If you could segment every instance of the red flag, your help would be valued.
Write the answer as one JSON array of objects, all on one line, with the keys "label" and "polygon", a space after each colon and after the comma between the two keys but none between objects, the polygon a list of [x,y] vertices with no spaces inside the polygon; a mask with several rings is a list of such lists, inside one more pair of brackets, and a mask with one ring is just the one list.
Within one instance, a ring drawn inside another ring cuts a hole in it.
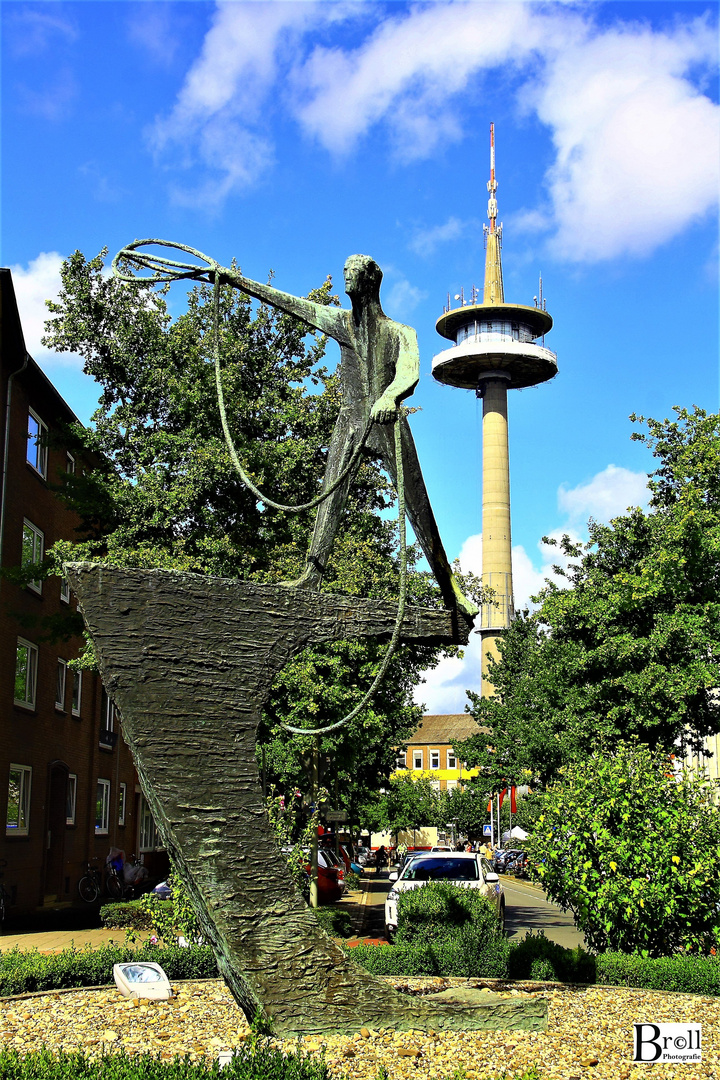
[{"label": "red flag", "polygon": [[499,799],[499,805],[501,809],[504,799],[504,798],[507,793],[507,787],[506,787],[500,792]]},{"label": "red flag", "polygon": [[510,806],[512,815],[517,813],[516,794],[516,790],[515,786],[511,786],[511,796],[510,794],[511,801]]}]

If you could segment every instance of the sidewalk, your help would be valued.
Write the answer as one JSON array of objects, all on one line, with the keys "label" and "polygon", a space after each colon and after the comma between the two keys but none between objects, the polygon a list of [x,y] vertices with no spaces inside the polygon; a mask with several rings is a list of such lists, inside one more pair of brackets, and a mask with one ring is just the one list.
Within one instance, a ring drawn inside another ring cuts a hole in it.
[{"label": "sidewalk", "polygon": [[[59,929],[44,928],[33,931],[21,933],[0,933],[0,953],[7,952],[17,947],[22,951],[37,950],[42,953],[58,953],[73,946],[80,949],[87,946],[95,948],[111,942],[121,945],[125,943],[125,929],[87,928]],[[353,935],[347,940],[347,944],[357,944],[364,940],[363,933],[366,927],[368,913],[367,909],[368,899],[373,890],[374,880],[363,877],[363,888],[346,895],[338,903],[347,909],[352,921]],[[143,932],[138,936],[142,940],[149,936],[149,932]]]},{"label": "sidewalk", "polygon": [[112,930],[104,928],[97,929],[49,930],[18,934],[0,934],[0,953],[10,951],[16,947],[23,951],[36,950],[42,953],[57,953],[69,948],[74,944],[79,949],[89,945],[94,948],[108,943],[125,944],[125,929]]}]

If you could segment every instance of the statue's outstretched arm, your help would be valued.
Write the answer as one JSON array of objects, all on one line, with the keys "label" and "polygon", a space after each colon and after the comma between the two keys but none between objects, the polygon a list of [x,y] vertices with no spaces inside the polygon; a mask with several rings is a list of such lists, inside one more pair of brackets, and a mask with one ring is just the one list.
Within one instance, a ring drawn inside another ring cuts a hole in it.
[{"label": "statue's outstretched arm", "polygon": [[388,421],[394,417],[399,404],[412,394],[419,380],[419,351],[416,332],[412,328],[395,322],[393,328],[397,338],[398,352],[393,380],[374,404],[371,413],[372,417],[381,422]]},{"label": "statue's outstretched arm", "polygon": [[344,344],[351,344],[343,310],[319,304],[313,301],[287,293],[245,277],[236,271],[223,267],[221,271],[221,281],[237,288],[241,291],[276,308],[287,312],[301,319],[308,324]]}]

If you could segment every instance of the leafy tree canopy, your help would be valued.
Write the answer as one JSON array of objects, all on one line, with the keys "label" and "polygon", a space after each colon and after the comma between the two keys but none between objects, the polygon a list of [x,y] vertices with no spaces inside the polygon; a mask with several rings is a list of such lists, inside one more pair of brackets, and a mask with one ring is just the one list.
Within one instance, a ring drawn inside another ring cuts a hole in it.
[{"label": "leafy tree canopy", "polygon": [[426,775],[414,776],[410,773],[402,772],[391,777],[389,784],[377,800],[371,798],[363,808],[362,815],[364,824],[374,831],[387,831],[396,835],[401,831],[432,827],[439,825],[442,810],[440,793],[433,788],[430,778]]},{"label": "leafy tree canopy", "polygon": [[[199,284],[189,293],[186,310],[172,317],[167,289],[122,283],[104,273],[104,252],[90,261],[77,251],[62,267],[62,288],[46,327],[46,346],[79,354],[102,390],[91,428],[76,427],[67,434],[72,446],[96,454],[97,469],[65,478],[62,493],[80,516],[79,543],[55,545],[56,570],[61,558],[103,560],[119,565],[165,568],[273,583],[294,578],[302,571],[313,521],[313,512],[289,515],[265,510],[234,473],[221,429],[212,359],[213,314],[211,288]],[[322,363],[326,341],[296,318],[252,302],[238,291],[225,286],[221,292],[221,358],[227,412],[237,450],[253,480],[275,500],[290,504],[308,501],[318,493],[340,398],[339,378]],[[264,745],[267,781],[287,793],[297,785],[309,790],[303,760],[312,739],[288,736],[280,727],[281,720],[312,726],[335,722],[355,705],[374,678],[384,647],[366,642],[336,642],[311,649],[294,659],[277,679],[259,737]],[[323,738],[320,752],[333,758],[335,775],[324,780],[343,806],[355,811],[362,792],[378,788],[393,768],[396,746],[417,726],[421,710],[412,704],[411,690],[440,654],[429,647],[409,646],[399,649],[373,705],[348,727]],[[390,599],[397,595],[398,566],[394,523],[382,515],[394,501],[392,487],[374,459],[362,457],[322,588],[337,593]],[[410,572],[409,602],[441,607],[438,591],[428,573]],[[336,303],[329,278],[310,298],[320,303]]]},{"label": "leafy tree canopy", "polygon": [[544,809],[527,847],[533,872],[553,901],[572,911],[577,928],[583,932],[590,947],[597,951],[639,952],[653,956],[668,955],[680,950],[708,951],[720,941],[717,917],[720,901],[720,878],[716,872],[720,853],[720,812],[713,801],[714,791],[703,779],[673,768],[673,762],[664,754],[637,743],[621,743],[608,753],[604,748],[590,756],[585,763],[572,765],[544,795]]},{"label": "leafy tree canopy", "polygon": [[574,546],[566,536],[560,546],[571,561],[564,574],[568,588],[548,582],[537,598],[538,610],[520,614],[503,637],[500,662],[491,665],[489,675],[496,694],[487,700],[470,693],[472,715],[487,732],[457,746],[459,757],[486,770],[485,776],[495,789],[506,782],[545,784],[568,763],[589,757],[600,741],[608,748],[634,735],[649,746],[699,751],[704,737],[720,730],[720,699],[715,691],[720,683],[720,415],[677,408],[674,422],[630,418],[647,424],[647,433],[632,435],[650,447],[661,464],[649,479],[650,511],[633,508],[607,525],[589,522],[590,543]]}]

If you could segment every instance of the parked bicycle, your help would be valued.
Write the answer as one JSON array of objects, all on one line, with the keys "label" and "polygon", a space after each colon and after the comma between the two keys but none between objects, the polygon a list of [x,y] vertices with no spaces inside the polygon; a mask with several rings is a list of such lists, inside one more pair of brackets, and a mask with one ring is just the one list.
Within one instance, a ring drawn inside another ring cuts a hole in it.
[{"label": "parked bicycle", "polygon": [[134,899],[142,889],[143,882],[148,878],[148,871],[133,854],[129,859],[118,858],[115,852],[124,857],[124,852],[119,852],[119,849],[112,849],[106,861],[106,889],[108,894],[115,899]]},{"label": "parked bicycle", "polygon": [[87,867],[85,875],[81,878],[78,884],[78,892],[81,899],[88,904],[94,903],[100,897],[102,890],[102,879],[100,870],[96,865],[92,865],[97,861],[96,859],[87,861]]},{"label": "parked bicycle", "polygon": [[7,860],[3,859],[0,862],[0,928],[4,921],[11,902],[11,897],[5,888],[2,882],[4,868],[7,864]]}]

